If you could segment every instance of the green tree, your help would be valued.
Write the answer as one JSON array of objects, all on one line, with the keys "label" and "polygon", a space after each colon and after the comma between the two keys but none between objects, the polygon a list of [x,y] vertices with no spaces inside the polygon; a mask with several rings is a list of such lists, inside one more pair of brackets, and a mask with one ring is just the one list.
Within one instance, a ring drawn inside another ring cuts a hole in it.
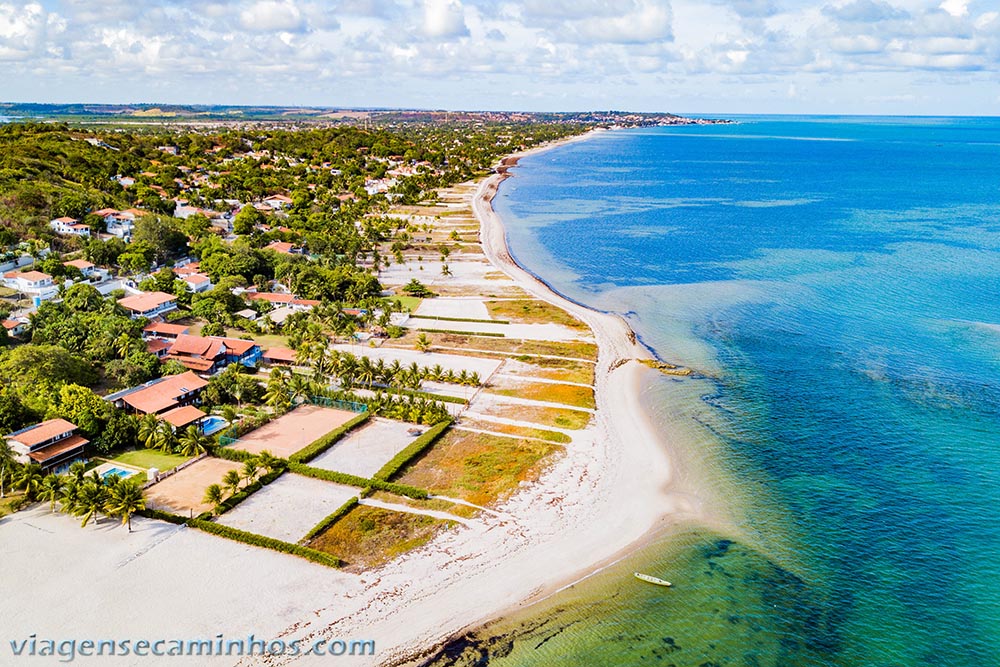
[{"label": "green tree", "polygon": [[167,421],[160,421],[156,428],[155,435],[153,440],[155,448],[165,453],[171,453],[176,443],[176,437],[172,427]]},{"label": "green tree", "polygon": [[256,225],[265,223],[267,218],[261,212],[251,205],[245,205],[233,219],[233,230],[235,234],[244,236],[252,234]]},{"label": "green tree", "polygon": [[32,500],[36,499],[41,488],[44,477],[41,465],[34,463],[28,463],[19,467],[14,474],[13,481],[14,486],[24,491],[25,495]]},{"label": "green tree", "polygon": [[50,512],[55,512],[55,504],[62,496],[65,485],[63,478],[55,474],[49,474],[43,479],[39,494],[39,498],[50,502]]},{"label": "green tree", "polygon": [[429,351],[431,347],[431,342],[425,333],[421,332],[418,336],[415,342],[415,349],[423,353],[425,353]]},{"label": "green tree", "polygon": [[16,459],[15,453],[6,439],[0,436],[0,498],[5,498],[6,479],[14,475],[18,466]]},{"label": "green tree", "polygon": [[186,457],[196,456],[206,451],[208,445],[210,441],[208,437],[202,434],[198,427],[194,425],[191,425],[186,428],[178,439],[178,453]]},{"label": "green tree", "polygon": [[160,422],[156,415],[148,414],[142,417],[139,421],[137,433],[138,439],[145,447],[150,449],[155,447],[158,429]]},{"label": "green tree", "polygon": [[246,482],[246,486],[249,486],[256,478],[261,467],[257,457],[252,457],[244,461],[243,467],[241,472],[243,477]]},{"label": "green tree", "polygon": [[77,491],[76,500],[74,507],[74,512],[78,517],[82,517],[81,527],[86,526],[92,516],[96,526],[100,512],[106,512],[109,494],[107,487],[93,480],[87,480]]},{"label": "green tree", "polygon": [[90,389],[76,384],[66,384],[59,389],[57,403],[49,412],[48,417],[52,418],[61,417],[76,425],[88,439],[93,439],[103,432],[112,408],[111,404],[104,400]]},{"label": "green tree", "polygon": [[182,254],[187,249],[187,237],[180,229],[175,221],[164,216],[152,215],[147,215],[139,218],[135,221],[132,237],[132,244],[147,242],[153,253],[153,259],[159,263],[163,263],[170,257]]},{"label": "green tree", "polygon": [[111,408],[111,414],[103,431],[94,442],[95,447],[101,454],[108,454],[114,451],[121,451],[133,448],[137,445],[138,424],[139,420],[119,409]]},{"label": "green tree", "polygon": [[213,513],[217,516],[219,513],[220,507],[224,500],[224,496],[222,486],[219,484],[212,484],[207,487],[202,502],[213,505]]},{"label": "green tree", "polygon": [[112,489],[107,504],[107,512],[112,516],[122,518],[122,523],[128,527],[128,532],[132,532],[131,525],[131,516],[137,512],[145,509],[145,499],[138,484],[130,480],[123,480]]},{"label": "green tree", "polygon": [[230,470],[222,477],[222,483],[229,491],[231,496],[238,492],[242,478],[237,470]]}]

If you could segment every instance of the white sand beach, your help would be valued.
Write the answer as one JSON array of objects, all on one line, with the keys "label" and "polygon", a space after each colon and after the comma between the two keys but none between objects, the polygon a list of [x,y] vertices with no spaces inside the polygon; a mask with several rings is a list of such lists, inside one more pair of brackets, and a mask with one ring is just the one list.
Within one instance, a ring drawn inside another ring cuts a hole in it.
[{"label": "white sand beach", "polygon": [[[80,529],[73,520],[40,507],[5,518],[0,526],[0,559],[7,572],[32,572],[33,587],[12,584],[8,576],[0,584],[0,625],[8,636],[17,638],[35,632],[52,636],[148,635],[154,630],[166,637],[265,634],[304,640],[348,638],[375,640],[375,658],[336,658],[339,665],[401,665],[426,655],[449,637],[543,597],[579,579],[636,545],[669,515],[680,521],[699,515],[686,489],[673,488],[669,448],[648,420],[640,400],[642,381],[651,371],[634,359],[649,356],[622,319],[567,302],[513,262],[506,246],[503,225],[489,203],[504,175],[486,178],[476,191],[473,208],[481,223],[482,248],[490,261],[532,295],[570,311],[591,326],[600,349],[596,373],[596,416],[588,427],[574,432],[573,441],[537,480],[468,524],[449,528],[423,547],[403,555],[380,569],[356,576],[269,551],[241,545],[188,528],[142,520],[132,535],[119,528]],[[312,656],[269,658],[170,659],[169,664],[256,665],[309,664]],[[131,658],[100,663],[155,665],[157,660]],[[413,356],[426,364],[432,355]]]}]

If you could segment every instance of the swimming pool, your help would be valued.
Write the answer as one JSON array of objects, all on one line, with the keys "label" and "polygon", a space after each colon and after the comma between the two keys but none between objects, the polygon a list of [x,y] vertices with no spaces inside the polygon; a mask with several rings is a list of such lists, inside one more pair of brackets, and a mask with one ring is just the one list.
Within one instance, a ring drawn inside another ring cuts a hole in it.
[{"label": "swimming pool", "polygon": [[101,478],[107,481],[110,477],[115,476],[124,479],[136,474],[135,471],[114,467],[111,468],[106,470],[101,473]]},{"label": "swimming pool", "polygon": [[226,420],[218,416],[211,415],[202,420],[201,427],[204,434],[208,435],[212,435],[224,429],[229,424]]}]

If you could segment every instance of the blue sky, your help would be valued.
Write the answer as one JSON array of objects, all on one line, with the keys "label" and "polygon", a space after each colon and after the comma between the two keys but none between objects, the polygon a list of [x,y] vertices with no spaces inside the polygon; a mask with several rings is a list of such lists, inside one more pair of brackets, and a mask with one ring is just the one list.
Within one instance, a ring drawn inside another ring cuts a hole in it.
[{"label": "blue sky", "polygon": [[852,113],[997,115],[1000,108],[1000,0],[451,0],[0,0],[0,99],[15,101],[133,103],[138,102],[546,110],[616,109],[713,113]]}]

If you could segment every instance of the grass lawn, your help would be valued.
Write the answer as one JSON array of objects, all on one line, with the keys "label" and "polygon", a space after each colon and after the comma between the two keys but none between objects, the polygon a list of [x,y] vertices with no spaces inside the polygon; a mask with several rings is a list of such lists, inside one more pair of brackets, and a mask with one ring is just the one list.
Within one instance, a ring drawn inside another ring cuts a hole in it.
[{"label": "grass lawn", "polygon": [[308,544],[312,548],[329,553],[341,558],[347,571],[356,572],[377,567],[389,562],[401,554],[419,547],[429,542],[440,529],[453,523],[421,515],[390,511],[375,507],[357,506],[327,530]]},{"label": "grass lawn", "polygon": [[161,472],[170,470],[191,458],[173,454],[166,454],[155,450],[147,449],[141,449],[123,453],[110,460],[145,469],[156,468]]},{"label": "grass lawn", "polygon": [[505,371],[528,377],[535,376],[548,379],[594,385],[594,364],[587,362],[581,362],[568,359],[557,359],[540,357],[520,356],[513,359],[525,363],[530,364],[536,368],[521,372]]},{"label": "grass lawn", "polygon": [[506,319],[513,322],[526,323],[554,323],[577,329],[590,330],[585,324],[564,310],[541,300],[535,299],[521,299],[509,301],[490,301],[484,302],[493,318],[498,319]]},{"label": "grass lawn", "polygon": [[423,299],[422,298],[402,295],[394,295],[388,298],[391,300],[400,302],[404,309],[408,309],[412,313],[416,311]]},{"label": "grass lawn", "polygon": [[[252,334],[254,341],[264,349],[269,349],[277,347],[288,347],[288,340],[287,336],[272,334],[262,335],[264,334]],[[227,329],[227,336],[238,338],[243,335],[246,335],[246,332],[236,329]]]},{"label": "grass lawn", "polygon": [[565,444],[571,442],[572,439],[564,433],[542,429],[535,429],[493,422],[468,420],[463,418],[461,425],[466,427],[502,433],[520,437],[529,437],[544,440],[555,443]]},{"label": "grass lawn", "polygon": [[20,501],[24,494],[23,492],[17,491],[18,492],[12,491],[5,485],[5,497],[0,500],[0,517],[7,515],[12,513],[11,506],[12,504]]},{"label": "grass lawn", "polygon": [[515,384],[515,386],[503,386],[489,389],[488,393],[557,403],[569,406],[594,409],[596,406],[593,392],[591,388],[571,385],[531,382],[526,380],[522,382],[503,381],[505,385]]},{"label": "grass lawn", "polygon": [[426,453],[407,467],[396,481],[429,489],[433,493],[459,498],[477,505],[488,505],[509,496],[523,481],[536,479],[543,467],[540,461],[563,448],[559,445],[463,431],[450,430]]}]

